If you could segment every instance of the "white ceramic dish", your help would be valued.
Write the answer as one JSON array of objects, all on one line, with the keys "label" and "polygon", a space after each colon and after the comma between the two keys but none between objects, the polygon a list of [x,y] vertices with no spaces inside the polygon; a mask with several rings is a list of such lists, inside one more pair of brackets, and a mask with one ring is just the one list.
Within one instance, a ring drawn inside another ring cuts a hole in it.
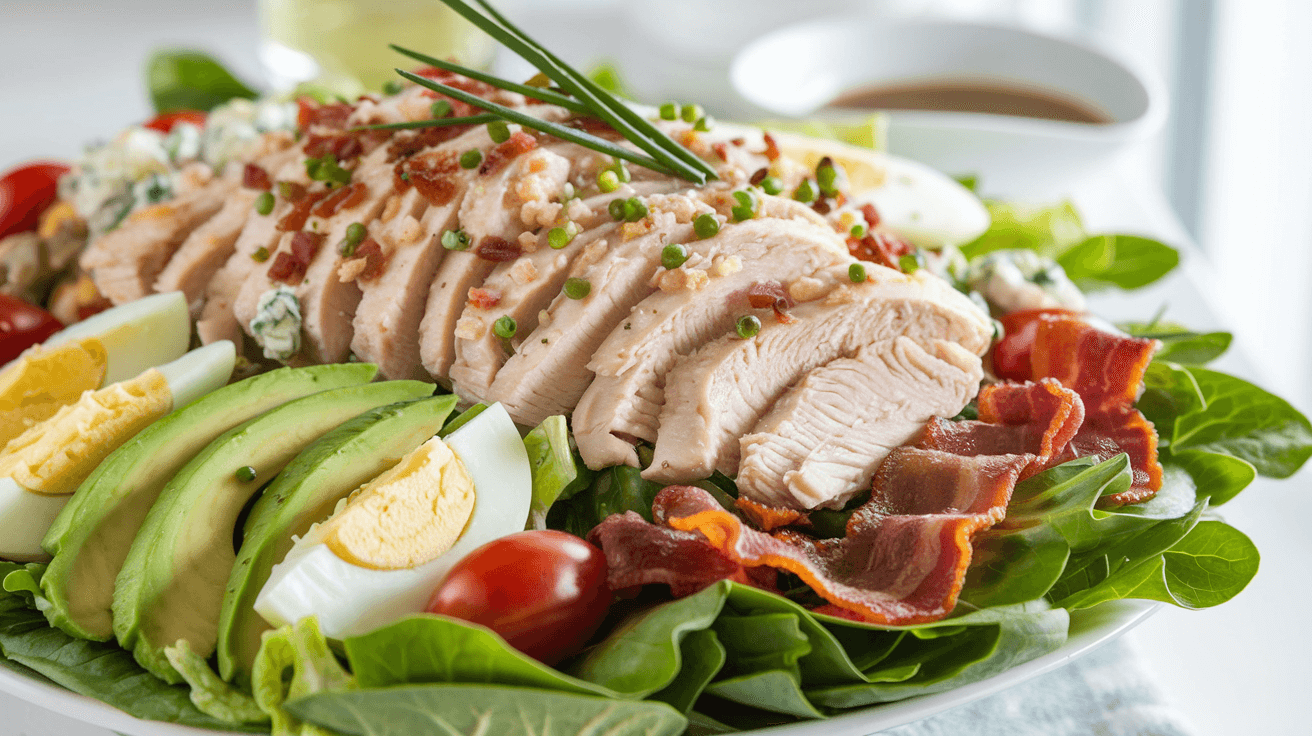
[{"label": "white ceramic dish", "polygon": [[896,111],[889,113],[889,148],[893,152],[919,160],[950,174],[989,172],[989,189],[1017,194],[1050,194],[1052,187],[1157,131],[1165,119],[1167,104],[1162,85],[1152,76],[1100,48],[1016,28],[946,20],[921,20],[869,15],[843,15],[803,22],[766,34],[739,51],[729,72],[735,91],[760,110],[761,116],[863,118],[867,113],[824,109],[839,93],[869,84],[951,79],[1008,82],[1051,91],[1087,101],[1113,119],[1109,124],[1096,125],[986,114],[927,111]]},{"label": "white ceramic dish", "polygon": [[[1036,676],[1056,669],[1120,636],[1150,616],[1161,604],[1142,601],[1114,601],[1072,615],[1070,635],[1065,645],[1056,651],[985,680],[945,692],[867,708],[821,721],[803,722],[756,731],[779,736],[861,736],[911,722],[1001,691]],[[86,723],[130,736],[215,736],[218,732],[161,722],[140,720],[97,700],[75,694],[47,681],[27,676],[6,668],[0,668],[0,690],[36,705]]]}]

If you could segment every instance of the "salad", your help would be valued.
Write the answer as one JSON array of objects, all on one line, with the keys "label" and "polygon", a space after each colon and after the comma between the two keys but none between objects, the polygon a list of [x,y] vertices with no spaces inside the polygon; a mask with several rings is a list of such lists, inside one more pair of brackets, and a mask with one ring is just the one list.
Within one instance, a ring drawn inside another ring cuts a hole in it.
[{"label": "salad", "polygon": [[1312,424],[1282,399],[1209,367],[1230,340],[1160,319],[1111,326],[1086,310],[1084,293],[1149,285],[1179,264],[1174,248],[1139,236],[1087,233],[1074,209],[979,200],[970,189],[914,162],[848,144],[715,121],[694,104],[630,105],[563,63],[483,2],[444,1],[543,72],[522,85],[402,48],[420,67],[372,96],[265,99],[192,53],[157,60],[217,83],[154,90],[161,116],[92,150],[70,170],[45,165],[13,173],[0,254],[36,253],[36,267],[9,266],[0,394],[0,662],[145,718],[218,730],[281,734],[473,732],[721,733],[818,718],[974,683],[1061,648],[1073,613],[1125,597],[1205,608],[1237,595],[1257,571],[1258,553],[1246,536],[1211,513],[1259,476],[1289,477],[1312,455]]}]

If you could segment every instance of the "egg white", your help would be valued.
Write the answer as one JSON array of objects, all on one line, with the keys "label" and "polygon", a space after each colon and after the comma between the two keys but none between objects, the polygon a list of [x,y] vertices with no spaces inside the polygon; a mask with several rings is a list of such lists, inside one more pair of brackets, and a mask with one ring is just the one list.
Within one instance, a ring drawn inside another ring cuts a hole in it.
[{"label": "egg white", "polygon": [[[50,495],[28,491],[7,476],[0,479],[0,558],[22,562],[42,561],[50,559],[41,546],[41,541],[56,517],[74,494]],[[200,348],[157,368],[165,379],[172,397],[172,406],[176,409],[226,384],[235,366],[236,353],[234,344],[225,340]]]},{"label": "egg white", "polygon": [[47,339],[42,346],[51,348],[67,343],[89,338],[96,338],[106,348],[107,368],[102,386],[133,378],[148,368],[159,366],[179,358],[187,352],[190,342],[191,326],[186,299],[182,292],[169,292],[150,296],[114,307],[68,327]]},{"label": "egg white", "polygon": [[461,460],[475,483],[475,507],[468,524],[453,546],[438,558],[414,568],[399,570],[374,570],[353,565],[336,556],[324,543],[298,544],[274,569],[253,606],[275,628],[314,614],[324,634],[334,640],[365,633],[411,613],[422,611],[449,570],[470,552],[488,542],[525,529],[532,496],[531,468],[520,434],[502,405],[494,403],[444,440]]}]

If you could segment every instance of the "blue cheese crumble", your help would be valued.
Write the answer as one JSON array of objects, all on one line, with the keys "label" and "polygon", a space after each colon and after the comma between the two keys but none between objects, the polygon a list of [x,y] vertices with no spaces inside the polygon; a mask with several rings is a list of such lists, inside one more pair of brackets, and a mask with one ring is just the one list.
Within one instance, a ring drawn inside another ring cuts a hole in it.
[{"label": "blue cheese crumble", "polygon": [[263,347],[263,354],[267,358],[285,361],[297,353],[301,347],[302,316],[299,301],[294,292],[285,286],[280,286],[263,293],[258,300],[257,312],[249,327],[255,339]]}]

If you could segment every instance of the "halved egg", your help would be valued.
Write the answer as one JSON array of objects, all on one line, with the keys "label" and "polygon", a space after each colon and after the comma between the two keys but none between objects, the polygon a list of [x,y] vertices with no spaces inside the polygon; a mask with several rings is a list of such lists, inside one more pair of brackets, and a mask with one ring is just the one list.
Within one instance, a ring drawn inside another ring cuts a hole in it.
[{"label": "halved egg", "polygon": [[104,385],[133,378],[145,370],[177,359],[186,353],[190,344],[191,326],[186,300],[182,292],[169,292],[149,296],[112,308],[76,323],[53,335],[42,344],[43,350],[93,338],[103,346],[107,359]]},{"label": "halved egg", "polygon": [[333,516],[307,533],[277,565],[256,600],[254,609],[276,628],[315,614],[324,633],[333,640],[364,633],[411,613],[422,611],[436,588],[455,563],[485,543],[525,528],[532,497],[531,467],[520,434],[502,405],[494,403],[446,438],[430,440],[376,480],[358,490]]},{"label": "halved egg", "polygon": [[108,455],[162,416],[226,384],[235,366],[235,347],[231,342],[221,341],[196,350],[158,368],[149,368],[133,379],[110,384],[102,389],[85,391],[80,398],[18,435],[0,450],[0,558],[27,562],[49,558],[39,544],[52,522],[79,486]]}]

